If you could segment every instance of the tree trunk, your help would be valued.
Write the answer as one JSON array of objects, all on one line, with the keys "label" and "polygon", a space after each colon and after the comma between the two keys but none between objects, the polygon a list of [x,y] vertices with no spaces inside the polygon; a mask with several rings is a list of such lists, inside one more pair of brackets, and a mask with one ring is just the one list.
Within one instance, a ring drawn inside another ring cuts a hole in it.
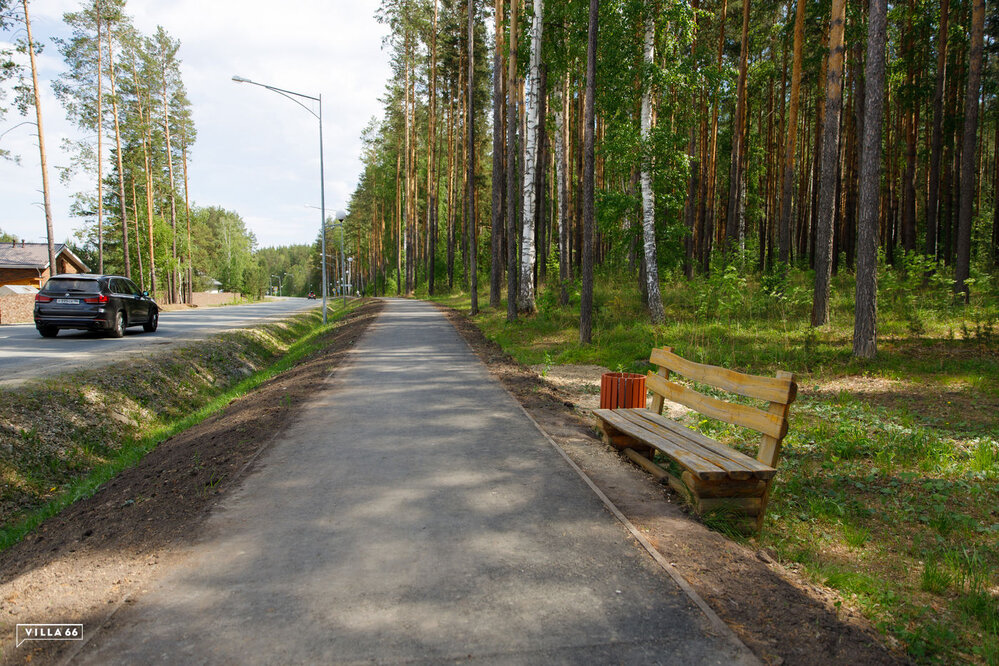
[{"label": "tree trunk", "polygon": [[128,223],[125,188],[120,125],[120,121],[117,100],[112,37],[111,31],[108,29],[108,45],[109,77],[113,112],[118,168],[119,195],[122,230],[124,268],[125,276],[131,279],[131,268],[128,231]]},{"label": "tree trunk", "polygon": [[815,326],[822,326],[829,321],[829,300],[833,251],[833,233],[835,221],[835,206],[839,152],[840,119],[842,104],[842,76],[844,53],[845,0],[833,0],[829,39],[829,59],[826,86],[826,97],[823,144],[819,185],[819,202],[816,220],[815,285],[811,323]]},{"label": "tree trunk", "polygon": [[[643,251],[646,268],[645,281],[647,296],[647,304],[652,322],[657,324],[665,322],[665,316],[659,284],[655,230],[655,195],[652,188],[650,157],[643,157],[640,178],[642,199],[643,221]],[[646,81],[643,85],[641,108],[641,134],[643,142],[643,153],[647,156],[652,154],[649,144],[652,125],[652,82]],[[644,22],[643,62],[650,67],[654,62],[655,10],[654,3],[646,3]],[[592,209],[592,200],[588,200],[588,204]],[[592,198],[592,184],[590,194]]]},{"label": "tree trunk", "polygon": [[580,343],[589,344],[592,338],[593,272],[594,187],[594,113],[595,77],[599,0],[590,0],[588,22],[588,33],[586,79],[583,120],[584,124],[583,155],[584,162],[582,178],[583,196],[583,225],[582,278],[580,316]]},{"label": "tree trunk", "polygon": [[970,290],[966,281],[970,275],[972,220],[974,205],[975,183],[975,145],[978,126],[980,88],[984,34],[985,0],[973,0],[968,66],[968,71],[964,126],[962,146],[960,182],[960,203],[958,223],[957,251],[954,290],[958,293],[963,292],[966,303],[970,298]]},{"label": "tree trunk", "polygon": [[800,86],[802,74],[802,51],[804,31],[805,0],[797,0],[797,5],[794,30],[793,57],[790,105],[784,163],[783,180],[781,194],[781,205],[778,250],[778,260],[783,264],[790,263],[792,199],[793,182],[796,163],[796,147]]},{"label": "tree trunk", "polygon": [[172,262],[170,274],[170,303],[178,303],[177,280],[177,238],[176,215],[175,184],[171,138],[169,108],[167,94],[167,72],[165,66],[162,72],[163,80],[162,94],[164,118],[163,118],[166,143],[166,155],[168,167],[170,191],[170,214],[172,233]]},{"label": "tree trunk", "polygon": [[935,86],[932,105],[933,121],[926,215],[926,234],[925,251],[927,255],[937,257],[939,190],[940,170],[942,147],[943,123],[943,97],[947,76],[947,46],[949,31],[949,0],[941,0],[940,19],[940,28],[937,42],[938,54]]},{"label": "tree trunk", "polygon": [[870,0],[868,22],[868,42],[865,63],[865,87],[862,147],[860,153],[859,192],[857,248],[855,326],[853,342],[853,355],[863,358],[873,358],[876,354],[877,282],[877,260],[881,155],[881,139],[884,93],[887,0]]},{"label": "tree trunk", "polygon": [[997,119],[996,126],[994,133],[994,150],[993,154],[994,164],[993,187],[993,213],[992,236],[992,245],[991,249],[993,265],[999,268],[999,119]]},{"label": "tree trunk", "polygon": [[182,142],[182,162],[185,193],[185,214],[187,230],[187,250],[186,255],[187,277],[187,284],[186,303],[193,303],[193,277],[191,223],[188,171],[187,146],[187,135],[185,129]]},{"label": "tree trunk", "polygon": [[103,109],[102,105],[103,97],[102,83],[103,77],[101,25],[102,21],[100,4],[99,0],[95,0],[94,4],[96,24],[97,56],[97,70],[96,74],[97,82],[96,112],[97,154],[96,162],[97,172],[97,198],[96,202],[98,247],[98,273],[104,274],[103,214]]},{"label": "tree trunk", "polygon": [[151,142],[150,136],[152,119],[151,98],[149,100],[149,107],[144,110],[137,69],[133,55],[131,62],[131,68],[133,83],[136,90],[136,100],[140,122],[143,126],[141,135],[141,139],[145,171],[146,205],[148,240],[150,285],[149,290],[152,295],[156,295],[155,254],[153,243],[153,183],[150,158]]},{"label": "tree trunk", "polygon": [[434,7],[431,42],[431,64],[428,100],[428,145],[427,183],[426,250],[428,294],[435,295],[435,275],[436,235],[434,227],[437,215],[437,198],[438,192],[436,176],[436,167],[437,131],[436,127],[437,115],[436,107],[437,91],[437,36],[439,12],[438,1],[434,0]]},{"label": "tree trunk", "polygon": [[517,221],[516,190],[517,181],[516,160],[516,130],[517,126],[516,99],[518,87],[516,79],[517,65],[517,40],[518,0],[511,0],[509,38],[509,45],[507,89],[507,145],[506,149],[507,227],[507,321],[511,322],[517,319],[516,297],[517,291],[517,242],[516,225]]},{"label": "tree trunk", "polygon": [[561,98],[559,111],[556,116],[557,133],[556,138],[557,192],[558,208],[560,304],[564,306],[568,304],[568,286],[570,271],[568,217],[568,171],[567,140],[568,126],[567,117],[569,113],[569,77],[567,72],[561,90]]},{"label": "tree trunk", "polygon": [[533,276],[536,258],[535,236],[536,220],[536,196],[538,156],[538,136],[540,93],[540,61],[543,25],[543,0],[533,0],[533,13],[530,31],[531,47],[528,74],[529,84],[526,101],[526,127],[524,143],[524,162],[522,166],[523,187],[520,274],[517,308],[520,313],[532,314],[536,311]]},{"label": "tree trunk", "polygon": [[547,202],[548,167],[550,158],[549,140],[547,133],[547,99],[548,95],[547,66],[543,63],[540,67],[539,87],[538,128],[538,153],[536,175],[536,237],[537,259],[534,270],[534,282],[535,294],[539,288],[539,273],[542,283],[545,279],[547,273],[548,239],[547,231],[548,227]]},{"label": "tree trunk", "polygon": [[32,76],[32,85],[34,104],[36,115],[36,125],[40,158],[43,194],[43,205],[46,222],[49,268],[50,276],[58,273],[54,248],[54,238],[47,167],[47,157],[45,148],[41,106],[41,99],[38,81],[37,68],[28,8],[28,0],[22,0],[29,57]]},{"label": "tree trunk", "polygon": [[[915,252],[916,238],[916,207],[915,186],[918,130],[919,104],[914,101],[902,102],[904,118],[906,149],[906,160],[902,186],[902,208],[901,227],[902,247],[905,253]],[[909,0],[908,17],[906,24],[905,57],[907,63],[906,86],[909,91],[916,89],[915,80],[916,56],[913,43],[913,26],[914,0]]]},{"label": "tree trunk", "polygon": [[467,193],[470,293],[471,300],[470,307],[470,315],[475,316],[478,312],[477,275],[477,232],[475,201],[475,173],[474,112],[474,13],[473,0],[468,0],[467,7],[467,36],[468,50],[467,65],[468,69],[467,80],[467,173],[468,189]]},{"label": "tree trunk", "polygon": [[503,271],[502,254],[502,229],[504,216],[503,203],[503,190],[505,185],[503,157],[504,146],[503,127],[503,83],[502,50],[503,0],[495,0],[494,54],[493,61],[493,133],[491,223],[490,307],[500,308]]},{"label": "tree trunk", "polygon": [[138,265],[139,286],[141,290],[145,290],[144,283],[144,274],[142,262],[142,251],[140,241],[141,235],[139,232],[138,215],[137,189],[134,177],[131,180],[133,208],[134,231],[136,246],[136,257]]},{"label": "tree trunk", "polygon": [[[710,158],[708,170],[709,174],[709,181],[705,217],[705,231],[702,243],[702,253],[701,258],[702,270],[706,276],[709,272],[711,251],[714,235],[717,182],[717,142],[719,111],[718,91],[716,87],[714,94],[712,117]],[[727,12],[727,0],[722,0],[719,22],[719,37],[716,62],[716,68],[721,69],[724,50],[725,25]]]},{"label": "tree trunk", "polygon": [[737,240],[741,243],[742,239],[739,235],[740,186],[742,181],[743,159],[744,148],[743,143],[744,129],[746,122],[746,80],[748,69],[748,39],[750,0],[743,0],[743,17],[740,56],[740,64],[737,88],[737,102],[733,135],[729,189],[729,200],[727,213],[725,246],[729,251],[733,247],[732,243]]}]

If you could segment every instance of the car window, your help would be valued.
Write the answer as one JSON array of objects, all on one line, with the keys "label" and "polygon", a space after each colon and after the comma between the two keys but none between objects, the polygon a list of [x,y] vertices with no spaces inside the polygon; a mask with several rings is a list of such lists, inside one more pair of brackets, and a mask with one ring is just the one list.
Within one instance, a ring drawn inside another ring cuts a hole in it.
[{"label": "car window", "polygon": [[54,278],[49,280],[41,291],[48,293],[65,293],[69,292],[86,293],[99,293],[99,284],[97,280],[89,279]]},{"label": "car window", "polygon": [[125,285],[129,292],[135,295],[140,295],[141,293],[137,286],[132,281],[127,279],[122,279]]},{"label": "car window", "polygon": [[118,294],[125,293],[125,291],[122,287],[120,280],[113,278],[108,280],[108,288],[111,293]]}]

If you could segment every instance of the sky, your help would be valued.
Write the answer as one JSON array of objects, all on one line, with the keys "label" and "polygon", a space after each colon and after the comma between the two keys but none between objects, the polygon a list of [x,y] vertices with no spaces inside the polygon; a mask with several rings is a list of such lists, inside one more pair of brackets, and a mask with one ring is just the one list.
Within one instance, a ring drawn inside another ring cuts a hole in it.
[{"label": "sky", "polygon": [[[129,0],[127,8],[139,30],[151,35],[159,24],[181,44],[179,58],[199,137],[189,153],[189,180],[192,205],[216,205],[239,213],[258,240],[258,247],[310,243],[317,237],[321,223],[320,198],[319,120],[286,98],[260,87],[231,81],[233,74],[269,85],[322,98],[326,214],[346,206],[361,171],[361,133],[372,116],[382,116],[381,98],[390,75],[389,58],[381,43],[389,28],[374,20],[377,0],[290,0],[287,4],[246,0]],[[90,0],[33,0],[30,4],[33,40],[47,45],[38,62],[43,92],[42,106],[56,242],[63,242],[86,221],[69,215],[73,192],[96,187],[92,178],[79,176],[69,183],[61,183],[57,167],[69,164],[69,155],[60,148],[64,140],[83,136],[67,119],[49,84],[65,69],[52,38],[69,34],[60,17]],[[20,164],[0,159],[0,230],[32,242],[46,241],[38,150],[33,125],[14,126],[26,120],[11,108],[0,124],[0,147],[20,156]],[[20,35],[0,34],[0,44],[7,44]],[[317,114],[319,105],[303,100]]]}]

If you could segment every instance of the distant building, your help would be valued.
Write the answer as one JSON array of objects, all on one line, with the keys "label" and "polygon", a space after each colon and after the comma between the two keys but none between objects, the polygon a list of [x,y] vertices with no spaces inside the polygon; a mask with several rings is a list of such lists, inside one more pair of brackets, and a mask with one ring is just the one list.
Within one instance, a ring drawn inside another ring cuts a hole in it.
[{"label": "distant building", "polygon": [[36,287],[31,285],[15,285],[9,284],[0,286],[0,296],[23,295],[35,295],[40,290]]},{"label": "distant building", "polygon": [[[51,275],[48,254],[48,247],[46,243],[29,243],[21,242],[0,243],[0,285],[25,285],[40,288]],[[56,264],[55,274],[68,273],[87,273],[90,269],[64,244],[55,244]]]}]

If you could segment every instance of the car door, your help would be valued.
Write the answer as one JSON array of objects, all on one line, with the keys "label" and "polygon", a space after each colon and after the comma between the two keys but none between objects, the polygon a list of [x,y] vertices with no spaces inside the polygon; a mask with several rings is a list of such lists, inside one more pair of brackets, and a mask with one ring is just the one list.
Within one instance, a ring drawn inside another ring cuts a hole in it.
[{"label": "car door", "polygon": [[125,286],[134,297],[135,311],[136,312],[134,321],[139,322],[144,322],[148,321],[150,315],[151,299],[143,295],[135,284],[130,279],[121,279]]}]

